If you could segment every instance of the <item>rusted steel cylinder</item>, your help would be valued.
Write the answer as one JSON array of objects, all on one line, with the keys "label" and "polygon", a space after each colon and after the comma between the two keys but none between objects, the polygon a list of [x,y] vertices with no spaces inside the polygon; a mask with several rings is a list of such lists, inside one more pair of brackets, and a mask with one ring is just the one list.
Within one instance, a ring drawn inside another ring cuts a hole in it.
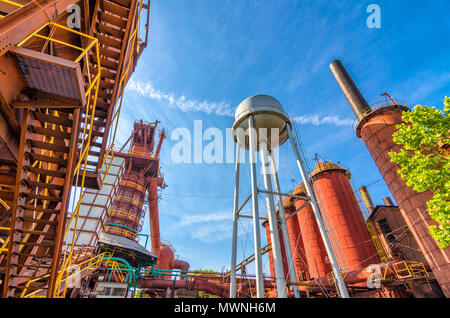
[{"label": "rusted steel cylinder", "polygon": [[[286,255],[284,242],[281,229],[281,225],[280,225],[279,221],[277,222],[278,228],[278,233],[280,240],[280,244],[284,274],[286,280],[290,280],[289,273],[289,267]],[[270,273],[272,278],[275,278],[275,271],[273,255],[272,251],[271,249],[268,253],[269,257],[269,261]],[[269,223],[268,224],[267,218],[262,224],[264,227],[266,231],[267,242],[271,244],[271,239]]]},{"label": "rusted steel cylinder", "polygon": [[[387,279],[391,276],[396,274],[393,269],[393,265],[400,261],[397,259],[384,263],[372,264],[366,267],[344,273],[344,282],[349,285],[361,284],[362,283],[367,282],[369,278],[375,278],[375,280],[382,281],[383,279]],[[334,282],[332,276],[328,275],[317,278],[316,282],[311,281],[312,284],[317,284],[317,281],[323,286],[327,288],[334,287]],[[379,273],[379,275],[376,274]]]},{"label": "rusted steel cylinder", "polygon": [[343,69],[342,63],[332,62],[330,67],[352,109],[364,109],[363,113],[354,112],[359,121],[356,130],[357,136],[364,141],[368,149],[396,202],[406,222],[424,255],[434,275],[446,297],[450,297],[450,247],[440,248],[429,232],[429,227],[437,224],[429,215],[426,203],[433,197],[430,191],[418,193],[408,186],[398,173],[399,165],[392,162],[388,152],[398,152],[402,147],[394,142],[392,136],[397,130],[395,126],[403,122],[402,113],[409,110],[408,106],[401,105],[391,98],[391,104],[374,109],[368,108],[364,99],[355,99],[351,100],[347,97],[349,89],[351,95],[361,95],[355,84],[345,87],[340,84],[342,76],[335,72],[335,67],[338,66]]},{"label": "rusted steel cylinder", "polygon": [[[296,214],[304,246],[304,250],[308,268],[309,276],[312,278],[316,278],[327,275],[328,273],[332,271],[331,265],[329,262],[325,247],[320,234],[311,206],[308,204]],[[295,198],[294,201],[296,210],[308,202],[303,199]],[[303,184],[300,184],[294,191],[294,195],[301,195],[306,193]]]},{"label": "rusted steel cylinder", "polygon": [[285,213],[286,222],[290,243],[291,251],[293,258],[291,266],[294,266],[296,273],[297,278],[299,281],[307,279],[307,274],[308,270],[306,258],[304,250],[304,246],[298,222],[297,216],[292,214],[295,212],[295,204],[293,198],[287,197],[283,202]]},{"label": "rusted steel cylinder", "polygon": [[438,224],[430,217],[427,209],[426,202],[432,198],[432,193],[428,191],[419,193],[410,188],[397,172],[400,166],[390,161],[389,151],[398,152],[402,147],[393,142],[392,136],[396,131],[395,125],[402,123],[402,112],[408,110],[407,106],[393,105],[379,108],[368,114],[357,126],[357,135],[364,141],[388,187],[399,207],[403,217],[414,236],[446,297],[450,297],[450,247],[444,248],[440,248],[429,232],[429,226]]},{"label": "rusted steel cylinder", "polygon": [[341,267],[351,271],[352,270],[363,268],[371,264],[379,263],[380,261],[372,241],[369,235],[365,222],[349,181],[350,175],[347,170],[336,164],[329,162],[319,162],[312,173],[313,185],[323,218],[327,220],[330,227],[332,239],[336,241],[335,247],[337,255],[341,255]]},{"label": "rusted steel cylinder", "polygon": [[340,60],[335,60],[330,64],[330,68],[353,111],[355,115],[360,120],[366,112],[370,110],[370,106],[369,105],[355,84]]},{"label": "rusted steel cylinder", "polygon": [[165,289],[170,288],[191,290],[195,290],[204,291],[210,294],[219,296],[223,298],[229,298],[229,289],[217,285],[207,281],[200,277],[195,277],[191,280],[178,280],[173,283],[173,280],[153,279],[140,279],[137,284],[139,286],[142,288],[156,288]]}]

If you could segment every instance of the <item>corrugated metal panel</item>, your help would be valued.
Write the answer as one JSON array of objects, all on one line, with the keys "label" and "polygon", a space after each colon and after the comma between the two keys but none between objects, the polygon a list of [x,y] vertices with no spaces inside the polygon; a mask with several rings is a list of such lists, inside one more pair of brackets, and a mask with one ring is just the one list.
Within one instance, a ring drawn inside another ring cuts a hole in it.
[{"label": "corrugated metal panel", "polygon": [[[77,225],[77,229],[75,237],[75,247],[88,246],[96,246],[99,235],[103,228],[103,224],[107,216],[107,212],[110,208],[118,189],[121,178],[124,171],[125,159],[120,157],[116,157],[112,160],[109,156],[101,170],[105,171],[108,165],[111,163],[107,176],[100,172],[101,177],[104,181],[101,190],[86,189],[82,196]],[[71,244],[73,239],[74,220],[66,238],[66,244]]]},{"label": "corrugated metal panel", "polygon": [[19,55],[16,55],[20,66],[29,87],[36,90],[57,95],[75,99],[79,99],[79,95],[77,82],[75,72],[73,69],[68,69],[56,64],[48,63]]}]

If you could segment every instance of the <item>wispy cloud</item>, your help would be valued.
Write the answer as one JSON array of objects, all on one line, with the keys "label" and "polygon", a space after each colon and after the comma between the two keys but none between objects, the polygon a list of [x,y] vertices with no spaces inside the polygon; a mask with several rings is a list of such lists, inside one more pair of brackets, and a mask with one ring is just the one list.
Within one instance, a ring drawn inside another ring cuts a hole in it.
[{"label": "wispy cloud", "polygon": [[205,243],[213,243],[229,239],[231,237],[232,227],[232,213],[230,209],[225,211],[221,211],[209,213],[192,215],[179,214],[180,220],[179,222],[175,223],[171,230],[180,230],[187,231],[192,238],[199,240]]},{"label": "wispy cloud", "polygon": [[131,80],[128,84],[127,89],[140,95],[149,98],[160,101],[164,101],[168,103],[168,105],[179,109],[184,112],[193,111],[203,112],[209,114],[214,114],[220,116],[234,116],[234,110],[227,102],[219,102],[201,101],[193,99],[187,99],[185,96],[177,97],[170,93],[164,92],[155,88],[151,82],[142,82]]},{"label": "wispy cloud", "polygon": [[[164,92],[155,88],[151,82],[144,82],[133,80],[131,80],[126,88],[130,91],[134,92],[144,97],[148,97],[154,100],[167,102],[169,106],[177,108],[185,112],[194,111],[203,112],[209,114],[214,114],[220,116],[226,116],[233,117],[235,110],[231,105],[225,102],[200,101],[193,99],[187,99],[185,96],[177,97],[170,93]],[[351,126],[354,120],[347,118],[341,118],[338,116],[327,116],[321,117],[315,113],[310,115],[294,116],[293,120],[297,123],[302,125],[306,124],[319,125],[331,124],[337,126]]]},{"label": "wispy cloud", "polygon": [[196,223],[215,222],[223,220],[230,220],[232,219],[232,215],[231,211],[222,211],[218,212],[205,214],[193,215],[188,215],[190,216],[183,215],[181,221],[178,225],[181,226],[196,224]]},{"label": "wispy cloud", "polygon": [[313,114],[314,115],[309,115],[297,116],[293,117],[294,122],[304,125],[305,124],[311,124],[317,126],[327,124],[332,124],[336,126],[352,126],[354,121],[354,119],[346,118],[341,118],[338,116],[328,116],[320,117],[319,115]]}]

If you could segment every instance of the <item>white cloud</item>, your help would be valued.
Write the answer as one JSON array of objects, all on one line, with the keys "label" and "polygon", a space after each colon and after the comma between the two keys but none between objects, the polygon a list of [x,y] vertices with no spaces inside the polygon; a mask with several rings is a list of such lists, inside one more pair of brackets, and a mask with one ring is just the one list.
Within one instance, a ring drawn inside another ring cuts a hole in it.
[{"label": "white cloud", "polygon": [[[234,109],[227,102],[220,102],[200,101],[193,99],[187,99],[185,96],[177,97],[170,93],[164,92],[155,88],[151,82],[143,82],[134,80],[130,80],[127,86],[128,90],[136,93],[144,97],[148,97],[155,100],[167,102],[169,106],[180,109],[184,112],[194,111],[203,112],[209,114],[214,114],[220,116],[225,116],[234,117]],[[342,120],[339,116],[329,116],[321,117],[315,113],[310,115],[296,116],[292,117],[294,121],[299,124],[310,124],[317,125],[332,124],[336,126],[352,126],[354,119],[343,118]]]},{"label": "white cloud", "polygon": [[354,119],[346,118],[341,118],[338,116],[329,116],[321,117],[315,114],[311,115],[309,115],[297,116],[293,117],[294,122],[295,122],[302,125],[307,124],[311,124],[317,126],[325,124],[332,124],[336,126],[352,126],[354,122]]},{"label": "white cloud", "polygon": [[199,214],[181,214],[175,213],[180,220],[171,227],[172,232],[180,230],[187,231],[192,238],[197,239],[205,243],[212,243],[226,240],[231,238],[232,228],[232,213],[231,209],[226,211],[220,211],[211,213]]},{"label": "white cloud", "polygon": [[128,90],[136,93],[142,96],[151,98],[155,100],[167,102],[169,106],[182,110],[183,112],[194,111],[204,112],[208,114],[214,114],[220,116],[228,116],[232,117],[234,114],[234,110],[227,102],[220,102],[200,101],[193,99],[187,99],[185,96],[177,97],[171,93],[167,93],[154,88],[153,84],[150,82],[139,82],[131,79],[127,86]]}]

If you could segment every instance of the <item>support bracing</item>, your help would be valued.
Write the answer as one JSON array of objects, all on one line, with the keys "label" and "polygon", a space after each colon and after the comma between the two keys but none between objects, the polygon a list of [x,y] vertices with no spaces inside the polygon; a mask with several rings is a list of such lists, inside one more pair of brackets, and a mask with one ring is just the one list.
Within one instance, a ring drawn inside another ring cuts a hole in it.
[{"label": "support bracing", "polygon": [[[268,217],[272,247],[272,251],[274,263],[278,298],[287,298],[285,277],[284,273],[280,239],[278,233],[278,224],[275,209],[274,199],[272,194],[266,194],[266,201],[268,212]],[[260,151],[265,187],[267,191],[272,191],[272,182],[270,176],[269,163],[267,153],[267,142],[264,140],[260,140]]]},{"label": "support bracing", "polygon": [[[278,176],[276,164],[272,151],[269,151],[270,161],[274,180],[275,192],[277,192],[277,198],[281,229],[285,250],[288,265],[290,281],[293,282],[298,282],[294,266],[294,259],[292,253],[290,241],[287,228],[284,209],[281,194],[280,196],[281,191]],[[300,298],[300,294],[297,286],[294,285],[293,288],[295,298]]]},{"label": "support bracing", "polygon": [[350,298],[342,276],[333,250],[324,225],[319,209],[318,205],[315,199],[313,190],[310,184],[307,176],[296,144],[293,138],[290,126],[288,124],[287,127],[288,137],[291,143],[297,163],[300,172],[305,185],[306,191],[310,199],[311,206],[326,250],[331,264],[339,293],[342,298]]},{"label": "support bracing", "polygon": [[234,201],[233,222],[232,245],[231,267],[230,288],[230,298],[236,298],[236,263],[237,241],[238,222],[239,194],[239,182],[240,146],[236,142],[236,153],[235,178]]},{"label": "support bracing", "polygon": [[256,158],[255,154],[256,148],[256,139],[253,122],[253,116],[249,116],[248,123],[249,121],[249,141],[250,163],[251,177],[252,199],[253,220],[254,230],[254,240],[256,276],[256,288],[257,298],[264,298],[264,281],[262,269],[261,243],[260,240],[260,225],[259,220],[258,199],[257,180],[256,171]]}]

